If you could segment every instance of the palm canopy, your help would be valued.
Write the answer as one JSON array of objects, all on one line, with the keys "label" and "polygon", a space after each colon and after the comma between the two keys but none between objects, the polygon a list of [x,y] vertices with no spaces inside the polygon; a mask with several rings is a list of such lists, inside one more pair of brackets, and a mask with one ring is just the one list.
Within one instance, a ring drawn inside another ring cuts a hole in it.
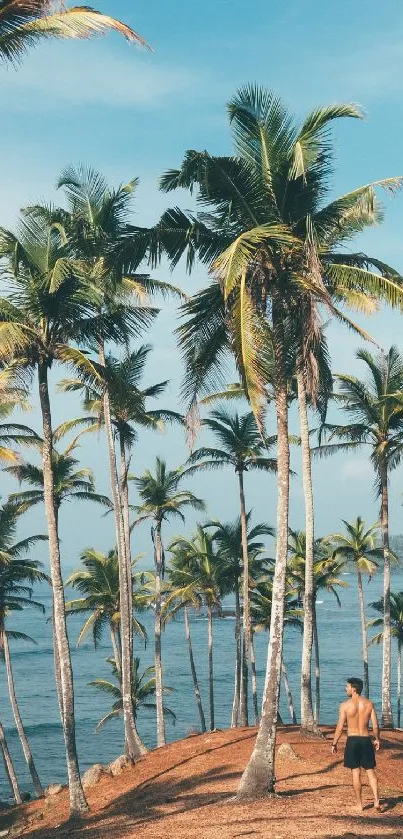
[{"label": "palm canopy", "polygon": [[[152,666],[147,668],[141,673],[139,668],[140,664],[140,658],[134,657],[133,664],[132,695],[133,709],[135,720],[137,717],[138,713],[141,708],[148,710],[155,710],[156,707],[155,702],[150,701],[155,695],[156,689],[154,673],[156,669]],[[103,679],[97,679],[90,682],[89,685],[94,687],[106,694],[113,700],[112,710],[101,719],[96,728],[98,732],[108,721],[122,715],[123,711],[122,693],[119,675],[116,666],[114,659],[110,658],[106,660],[111,666],[114,683]],[[173,711],[164,705],[163,707],[164,715],[169,716],[174,724],[176,720],[176,716]],[[162,689],[164,694],[171,693],[173,689],[165,685]]]},{"label": "palm canopy", "polygon": [[[391,635],[396,638],[400,645],[403,645],[403,592],[390,592],[390,609]],[[384,622],[383,613],[384,615],[384,602],[382,597],[380,600],[371,603],[369,606],[383,616],[369,621],[368,627],[378,627],[383,626]],[[380,644],[383,639],[383,631],[372,638],[372,643]]]},{"label": "palm canopy", "polygon": [[[313,574],[313,587],[315,598],[319,589],[324,589],[333,594],[340,606],[341,602],[336,588],[345,588],[349,585],[340,578],[345,566],[345,562],[329,555],[329,547],[327,539],[315,539]],[[288,549],[289,553],[288,574],[289,586],[299,598],[303,597],[305,586],[306,542],[305,531],[290,530]]]},{"label": "palm canopy", "polygon": [[[333,154],[330,132],[332,122],[345,118],[359,118],[363,115],[355,105],[337,104],[316,109],[299,125],[274,92],[248,84],[237,92],[227,107],[235,146],[233,157],[214,156],[205,151],[188,150],[179,169],[169,171],[161,178],[161,188],[168,192],[182,187],[195,193],[200,212],[193,216],[177,208],[168,209],[152,232],[133,227],[132,260],[147,255],[154,264],[164,249],[174,266],[185,253],[189,270],[197,257],[207,264],[221,287],[223,299],[213,283],[191,307],[191,319],[198,315],[196,350],[186,340],[186,329],[180,328],[187,364],[187,392],[207,379],[206,363],[210,372],[218,374],[224,352],[223,339],[228,339],[254,412],[258,417],[266,401],[267,352],[274,309],[277,323],[304,301],[312,310],[305,326],[306,361],[317,338],[316,303],[322,303],[342,321],[350,322],[335,304],[342,303],[365,306],[365,298],[376,296],[394,305],[402,305],[398,274],[380,261],[360,253],[344,253],[342,247],[364,228],[380,220],[382,212],[376,196],[377,187],[393,190],[400,186],[401,178],[390,178],[363,186],[326,204],[331,185]],[[209,317],[208,306],[214,299],[216,304]],[[201,352],[204,360],[204,374],[200,360]]]},{"label": "palm canopy", "polygon": [[186,470],[179,468],[171,470],[167,468],[166,462],[157,457],[154,475],[149,469],[141,476],[130,476],[136,487],[142,503],[134,508],[137,514],[136,524],[144,520],[152,518],[159,524],[172,516],[177,517],[184,521],[184,510],[189,507],[196,510],[203,511],[205,507],[204,502],[188,490],[180,490],[180,486],[186,475]]},{"label": "palm canopy", "polygon": [[[16,611],[22,611],[26,606],[31,606],[45,612],[43,604],[32,599],[33,585],[38,582],[49,581],[48,576],[41,570],[42,564],[25,556],[31,547],[40,541],[44,541],[47,537],[43,535],[34,535],[19,541],[15,541],[19,511],[15,504],[9,502],[0,507],[0,629],[4,631],[6,618],[9,613]],[[14,633],[10,637],[22,637],[24,636]]]},{"label": "palm canopy", "polygon": [[[79,592],[81,596],[66,602],[66,615],[78,614],[84,616],[89,614],[82,627],[78,636],[77,645],[81,644],[91,631],[95,648],[97,648],[105,629],[110,628],[118,632],[120,623],[119,578],[119,564],[116,550],[112,550],[106,555],[92,548],[87,548],[82,553],[80,558],[83,567],[73,572],[66,582],[66,587],[71,587]],[[147,575],[143,572],[135,572],[136,560],[132,561],[132,570],[133,601],[136,612],[144,608],[147,602],[148,595],[145,588],[145,582]],[[137,619],[133,617],[133,628],[135,633],[146,640],[147,636],[145,628]]]},{"label": "palm canopy", "polygon": [[[234,592],[235,586],[239,586],[243,568],[242,536],[241,517],[239,516],[234,522],[223,523],[218,520],[212,520],[204,524],[204,528],[208,528],[212,535],[213,541],[218,549],[223,567],[223,576],[225,583],[226,593]],[[248,560],[248,565],[250,584],[260,577],[268,562],[264,555],[265,549],[265,543],[261,538],[265,536],[274,536],[274,529],[268,525],[261,523],[251,526],[251,511],[246,516]]]},{"label": "palm canopy", "polygon": [[333,554],[335,558],[342,559],[346,562],[354,566],[355,570],[368,575],[370,580],[379,567],[378,560],[383,560],[383,548],[376,544],[377,537],[380,531],[380,525],[378,522],[372,525],[367,529],[364,521],[360,516],[356,520],[350,523],[343,519],[343,523],[346,529],[346,534],[335,533],[330,535],[326,540],[335,546]]},{"label": "palm canopy", "polygon": [[[270,630],[272,606],[273,574],[266,573],[257,581],[251,592],[251,619],[253,628],[255,632]],[[289,586],[285,594],[284,619],[285,624],[302,630],[301,610],[298,599],[292,589]]]},{"label": "palm canopy", "polygon": [[[345,374],[336,376],[339,383],[338,401],[352,421],[346,425],[325,425],[324,430],[329,436],[329,444],[318,448],[316,453],[325,455],[341,450],[354,449],[366,444],[371,446],[371,460],[378,479],[381,468],[386,467],[388,471],[393,470],[400,462],[403,449],[403,405],[399,396],[403,388],[403,358],[396,347],[392,346],[386,354],[382,352],[375,356],[363,348],[357,352],[357,358],[365,363],[367,376],[365,380]],[[380,491],[380,483],[377,479],[377,487]]]},{"label": "palm canopy", "polygon": [[[124,443],[127,448],[131,448],[138,437],[136,426],[159,430],[163,427],[164,422],[182,422],[182,418],[177,412],[161,409],[149,409],[148,401],[163,394],[168,384],[167,379],[145,387],[141,387],[147,361],[152,348],[148,345],[142,345],[138,348],[127,353],[120,359],[115,358],[111,353],[106,356],[103,372],[103,380],[108,389],[112,418],[112,423],[117,435]],[[57,437],[84,425],[89,430],[97,430],[103,422],[103,401],[101,388],[88,388],[81,379],[65,379],[59,384],[62,389],[69,392],[84,392],[83,406],[89,415],[81,418],[66,421],[58,430]]]},{"label": "palm canopy", "polygon": [[217,440],[220,448],[201,447],[192,453],[188,460],[188,464],[197,470],[221,468],[226,465],[231,467],[237,472],[242,472],[254,469],[276,472],[277,460],[266,456],[267,451],[275,441],[274,437],[262,440],[253,412],[240,415],[236,412],[232,414],[226,409],[222,408],[211,412],[210,416],[202,420],[202,425],[211,431]]},{"label": "palm canopy", "polygon": [[177,537],[170,543],[169,548],[173,555],[170,575],[174,587],[174,591],[167,600],[167,607],[173,599],[181,599],[198,606],[203,603],[209,608],[218,612],[221,608],[221,596],[225,587],[225,566],[220,552],[215,549],[213,537],[199,524],[191,538]]},{"label": "palm canopy", "polygon": [[[88,500],[98,503],[110,508],[111,503],[108,497],[96,493],[93,472],[87,468],[77,468],[79,464],[78,460],[71,455],[71,445],[64,452],[58,453],[53,447],[52,454],[52,464],[55,508],[59,510],[63,502],[73,500],[83,501]],[[21,512],[29,509],[39,503],[44,503],[44,477],[42,468],[34,464],[26,462],[22,462],[8,467],[4,470],[13,475],[18,481],[30,485],[30,489],[11,494],[9,499],[19,506]]]},{"label": "palm canopy", "polygon": [[144,40],[131,28],[118,20],[94,10],[87,6],[75,6],[67,9],[62,2],[52,2],[52,0],[0,0],[0,59],[7,60],[16,63],[28,49],[35,45],[38,40],[52,38],[77,38],[84,39],[99,34],[103,34],[111,30],[115,30],[124,36],[127,40],[146,45]]}]

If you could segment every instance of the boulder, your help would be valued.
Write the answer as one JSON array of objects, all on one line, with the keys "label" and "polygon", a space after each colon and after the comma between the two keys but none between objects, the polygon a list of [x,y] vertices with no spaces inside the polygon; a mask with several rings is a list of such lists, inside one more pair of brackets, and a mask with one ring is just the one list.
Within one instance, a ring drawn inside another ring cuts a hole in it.
[{"label": "boulder", "polygon": [[283,743],[278,747],[277,757],[295,761],[300,760],[299,756],[297,754],[293,748],[289,743]]},{"label": "boulder", "polygon": [[113,777],[120,775],[123,771],[133,765],[132,761],[125,754],[119,757],[109,765],[109,769],[110,773]]},{"label": "boulder", "polygon": [[45,790],[45,797],[52,797],[59,794],[63,790],[63,786],[60,784],[50,784]]},{"label": "boulder", "polygon": [[110,768],[101,764],[95,764],[86,771],[82,777],[82,783],[84,788],[89,788],[95,786],[100,781],[103,776],[109,776],[112,774]]}]

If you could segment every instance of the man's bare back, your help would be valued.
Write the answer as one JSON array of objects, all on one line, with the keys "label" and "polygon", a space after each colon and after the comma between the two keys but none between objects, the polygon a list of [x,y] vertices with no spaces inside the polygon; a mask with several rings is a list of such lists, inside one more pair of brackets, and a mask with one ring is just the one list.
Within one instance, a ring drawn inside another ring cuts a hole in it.
[{"label": "man's bare back", "polygon": [[348,736],[370,736],[369,727],[369,723],[371,719],[373,729],[375,729],[375,718],[374,720],[375,711],[373,703],[364,697],[360,697],[351,698],[341,704],[340,711],[344,718],[347,725],[347,732]]}]

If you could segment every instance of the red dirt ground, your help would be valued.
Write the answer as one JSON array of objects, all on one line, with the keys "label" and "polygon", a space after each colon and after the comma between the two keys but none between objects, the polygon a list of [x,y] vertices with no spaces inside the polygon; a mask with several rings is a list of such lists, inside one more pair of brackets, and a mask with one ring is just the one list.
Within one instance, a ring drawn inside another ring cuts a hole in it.
[{"label": "red dirt ground", "polygon": [[[365,809],[362,815],[355,814],[349,771],[342,767],[342,743],[338,756],[330,754],[331,730],[324,729],[327,740],[315,741],[302,739],[297,728],[287,727],[279,729],[278,744],[290,742],[297,756],[292,759],[279,757],[276,767],[278,797],[241,804],[231,801],[254,744],[256,729],[239,729],[194,736],[152,752],[116,779],[105,778],[87,793],[91,811],[80,823],[68,823],[67,791],[46,802],[38,801],[12,811],[13,818],[12,835],[33,839],[163,839],[234,839],[239,836],[254,839],[314,839],[344,839],[390,837],[403,837],[403,733],[385,732],[382,749],[377,758],[383,813],[374,812],[368,786],[364,788]],[[0,829],[9,825],[11,821],[0,820]]]}]

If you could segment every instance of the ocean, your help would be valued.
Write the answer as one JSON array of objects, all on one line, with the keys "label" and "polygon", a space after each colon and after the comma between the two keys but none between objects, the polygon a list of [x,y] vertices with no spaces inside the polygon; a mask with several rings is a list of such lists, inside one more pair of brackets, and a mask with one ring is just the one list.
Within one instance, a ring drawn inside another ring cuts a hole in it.
[{"label": "ocean", "polygon": [[[64,750],[53,675],[53,657],[50,625],[40,613],[28,608],[24,613],[12,615],[8,627],[30,634],[37,642],[36,646],[10,641],[16,690],[21,712],[39,774],[44,785],[66,781]],[[321,663],[321,723],[335,723],[339,701],[343,701],[345,680],[348,676],[362,675],[360,627],[356,578],[351,572],[343,577],[349,587],[338,590],[342,601],[340,609],[331,593],[320,592],[317,605]],[[109,678],[110,669],[105,659],[112,654],[107,633],[97,650],[88,642],[77,648],[76,642],[82,619],[73,615],[68,622],[74,674],[77,741],[81,771],[96,763],[108,763],[123,752],[123,733],[121,719],[111,721],[98,733],[94,732],[97,722],[110,709],[109,698],[87,684],[96,677]],[[167,718],[166,731],[168,741],[179,739],[198,729],[198,715],[195,703],[182,616],[178,616],[163,632],[164,683],[174,690],[164,700],[177,716],[175,725]],[[234,677],[234,618],[217,618],[214,622],[214,680],[216,727],[225,728],[230,725]],[[9,704],[4,663],[0,663],[0,717],[3,723],[22,791],[33,793]],[[203,615],[192,614],[191,629],[195,660],[207,722],[208,714],[207,622]],[[284,655],[298,720],[299,716],[299,683],[301,648],[301,634],[298,629],[286,628]],[[369,646],[371,696],[380,712],[381,647]],[[139,616],[147,628],[148,640],[146,646],[136,637],[135,654],[140,656],[142,669],[153,663],[153,614],[148,612]],[[255,636],[258,687],[260,704],[264,680],[268,638],[265,632]],[[140,709],[138,719],[139,732],[148,747],[155,746],[155,713]],[[364,586],[366,603],[376,600],[382,595],[382,578],[380,574]],[[0,800],[9,800],[10,793],[1,761],[0,766]],[[35,592],[35,598],[43,602],[48,618],[51,606],[49,591],[42,588]],[[392,591],[403,591],[403,571],[399,569],[392,573]],[[396,646],[393,640],[393,704],[396,709]],[[280,709],[284,722],[290,721],[282,685]]]}]

